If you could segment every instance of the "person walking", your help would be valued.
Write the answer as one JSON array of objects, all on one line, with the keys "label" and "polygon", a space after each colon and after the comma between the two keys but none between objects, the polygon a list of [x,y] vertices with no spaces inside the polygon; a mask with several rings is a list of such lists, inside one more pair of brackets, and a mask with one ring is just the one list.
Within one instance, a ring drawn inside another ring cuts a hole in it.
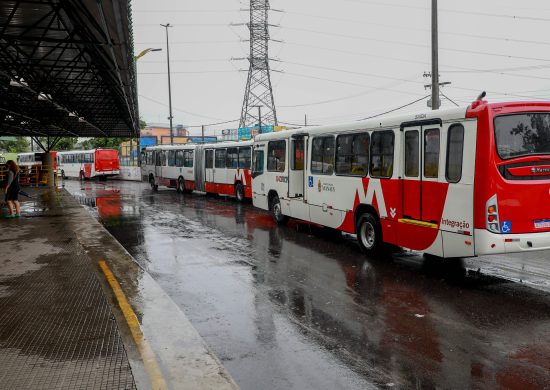
[{"label": "person walking", "polygon": [[[18,198],[20,187],[19,181],[20,169],[16,163],[12,159],[7,162],[8,171],[8,175],[5,188],[4,187],[5,195],[5,200],[8,207],[9,213],[5,218],[16,218],[20,217],[20,204]],[[15,207],[15,213],[13,212]]]}]

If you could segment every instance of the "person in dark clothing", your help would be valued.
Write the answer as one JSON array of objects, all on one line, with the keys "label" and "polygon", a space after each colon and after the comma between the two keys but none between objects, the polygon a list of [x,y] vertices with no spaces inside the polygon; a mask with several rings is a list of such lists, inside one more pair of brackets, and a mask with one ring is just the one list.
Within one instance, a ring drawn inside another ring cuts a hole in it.
[{"label": "person in dark clothing", "polygon": [[[20,204],[18,200],[19,191],[20,191],[19,179],[20,169],[16,163],[12,160],[7,161],[8,173],[7,178],[6,185],[4,189],[5,195],[5,200],[9,209],[9,213],[5,218],[15,218],[20,217]],[[13,212],[15,207],[15,213]]]}]

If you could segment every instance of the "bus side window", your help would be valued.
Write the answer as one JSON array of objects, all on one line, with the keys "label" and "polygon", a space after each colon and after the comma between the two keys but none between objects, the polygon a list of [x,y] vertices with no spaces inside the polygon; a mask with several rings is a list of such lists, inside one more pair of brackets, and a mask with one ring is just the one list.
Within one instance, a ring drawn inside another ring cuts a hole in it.
[{"label": "bus side window", "polygon": [[253,161],[253,178],[263,174],[264,168],[264,151],[260,150],[256,150],[255,152],[254,150]]},{"label": "bus side window", "polygon": [[210,169],[214,168],[213,167],[213,154],[215,152],[211,149],[205,151],[205,168]]},{"label": "bus side window", "polygon": [[215,152],[215,168],[226,168],[226,149],[216,149]]},{"label": "bus side window", "polygon": [[386,131],[376,131],[372,133],[371,142],[370,172],[372,177],[383,178],[390,178],[393,174],[394,141],[395,136],[392,130]]},{"label": "bus side window", "polygon": [[226,168],[234,169],[238,168],[238,149],[236,148],[228,148],[226,151]]},{"label": "bus side window", "polygon": [[450,127],[448,131],[447,150],[446,173],[446,180],[451,183],[456,183],[460,181],[462,176],[463,153],[464,143],[464,127],[460,124],[455,124]]},{"label": "bus side window", "polygon": [[268,144],[268,153],[267,170],[274,172],[284,172],[286,168],[286,140],[281,140],[279,141],[270,141]]},{"label": "bus side window", "polygon": [[167,165],[171,167],[175,167],[176,165],[176,152],[175,150],[171,150],[169,151],[168,152],[168,163]]},{"label": "bus side window", "polygon": [[321,174],[332,175],[334,171],[334,144],[335,144],[333,135],[326,137],[320,137],[314,138],[312,146],[312,152],[311,171],[312,173]]},{"label": "bus side window", "polygon": [[438,178],[439,169],[440,143],[440,129],[429,129],[424,132],[424,177],[429,178]]},{"label": "bus side window", "polygon": [[241,147],[239,148],[238,157],[238,167],[241,169],[250,169],[251,167],[251,147]]},{"label": "bus side window", "polygon": [[184,167],[191,168],[193,167],[193,165],[194,151],[192,150],[188,150],[184,152],[184,161],[183,163]]}]

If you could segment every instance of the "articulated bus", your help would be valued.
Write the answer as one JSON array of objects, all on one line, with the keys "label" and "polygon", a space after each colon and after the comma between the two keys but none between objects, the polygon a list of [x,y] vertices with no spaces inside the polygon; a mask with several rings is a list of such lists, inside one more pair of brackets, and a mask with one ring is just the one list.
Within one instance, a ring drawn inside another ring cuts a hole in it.
[{"label": "articulated bus", "polygon": [[292,217],[356,235],[361,249],[368,253],[386,243],[446,258],[550,249],[550,102],[528,102],[492,104],[479,100],[468,107],[435,111],[419,115],[379,118],[346,125],[315,127],[256,136],[253,147],[252,191],[253,205],[271,212],[276,222],[282,224]]},{"label": "articulated bus", "polygon": [[159,185],[171,188],[176,188],[178,192],[186,192],[195,191],[223,195],[234,196],[239,202],[252,197],[250,168],[251,160],[252,141],[244,142],[224,142],[212,144],[202,144],[175,146],[158,146],[145,148],[141,154],[142,179],[150,183],[152,188],[156,190]]},{"label": "articulated bus", "polygon": [[110,176],[114,176],[120,174],[118,151],[113,149],[94,149],[90,150],[84,150],[60,152],[57,153],[57,166],[62,178],[72,177],[82,180],[96,177],[101,179],[105,179]]}]

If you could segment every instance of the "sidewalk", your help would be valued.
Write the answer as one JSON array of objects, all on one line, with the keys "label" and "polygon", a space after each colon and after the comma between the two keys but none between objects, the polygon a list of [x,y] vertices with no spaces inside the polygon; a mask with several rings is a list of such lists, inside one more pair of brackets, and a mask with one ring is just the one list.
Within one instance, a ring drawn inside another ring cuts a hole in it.
[{"label": "sidewalk", "polygon": [[65,191],[49,192],[43,189],[33,189],[33,199],[22,199],[22,219],[0,220],[0,383],[2,388],[111,389],[183,388],[188,389],[237,389],[236,385],[216,357],[211,354],[204,342],[181,311],[150,276],[144,272],[118,242],[81,206]]}]

